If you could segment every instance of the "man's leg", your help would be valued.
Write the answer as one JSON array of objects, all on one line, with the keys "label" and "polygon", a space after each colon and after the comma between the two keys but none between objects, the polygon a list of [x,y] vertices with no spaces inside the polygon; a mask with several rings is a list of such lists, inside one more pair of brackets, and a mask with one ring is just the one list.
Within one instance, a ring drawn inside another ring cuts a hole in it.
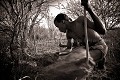
[{"label": "man's leg", "polygon": [[90,50],[90,54],[93,59],[94,60],[96,64],[95,68],[99,69],[101,69],[99,70],[104,69],[105,61],[104,55],[103,55],[102,51],[98,50]]},{"label": "man's leg", "polygon": [[101,60],[97,62],[96,67],[96,68],[101,70],[106,68],[105,67],[104,64],[105,66],[105,58],[104,58],[102,59]]}]

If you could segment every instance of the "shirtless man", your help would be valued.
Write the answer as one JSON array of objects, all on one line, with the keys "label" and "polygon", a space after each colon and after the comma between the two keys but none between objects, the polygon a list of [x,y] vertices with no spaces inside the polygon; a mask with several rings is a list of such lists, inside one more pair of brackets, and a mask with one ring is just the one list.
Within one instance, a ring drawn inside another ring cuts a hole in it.
[{"label": "shirtless man", "polygon": [[[91,57],[93,58],[97,65],[96,67],[99,69],[104,69],[105,55],[106,57],[108,47],[107,46],[103,39],[102,39],[100,35],[104,35],[106,33],[106,29],[104,25],[100,19],[98,17],[92,10],[90,7],[90,6],[87,1],[88,0],[82,0],[82,4],[88,12],[93,20],[93,22],[88,19],[87,20],[88,37],[88,39],[90,50],[89,49]],[[85,46],[85,42],[84,38],[85,40],[84,24],[84,16],[79,16],[76,20],[72,21],[70,21],[68,16],[65,14],[61,13],[57,15],[54,20],[54,23],[57,28],[59,28],[60,31],[66,33],[67,40],[68,40],[66,48],[69,49],[73,46],[73,47]],[[74,41],[73,45],[71,43],[71,39],[74,39]],[[61,45],[60,45],[61,47],[63,46]]]}]

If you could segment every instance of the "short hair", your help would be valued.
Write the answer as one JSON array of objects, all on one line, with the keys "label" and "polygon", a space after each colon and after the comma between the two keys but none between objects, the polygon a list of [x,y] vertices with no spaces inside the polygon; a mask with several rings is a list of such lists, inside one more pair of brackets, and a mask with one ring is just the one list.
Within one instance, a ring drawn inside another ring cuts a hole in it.
[{"label": "short hair", "polygon": [[69,21],[69,19],[67,15],[62,13],[59,14],[55,17],[54,22],[55,24],[55,21],[60,22],[63,20],[65,20]]}]

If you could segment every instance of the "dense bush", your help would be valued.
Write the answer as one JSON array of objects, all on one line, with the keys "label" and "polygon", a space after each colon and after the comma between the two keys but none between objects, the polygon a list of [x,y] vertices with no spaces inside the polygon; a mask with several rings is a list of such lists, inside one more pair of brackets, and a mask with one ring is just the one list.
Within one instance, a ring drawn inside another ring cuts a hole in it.
[{"label": "dense bush", "polygon": [[[25,62],[19,63],[19,67],[18,72],[20,74],[19,77],[22,77],[28,75],[32,77],[33,79],[37,73],[38,72],[45,66],[55,62],[57,58],[54,57],[56,56],[51,53],[54,52],[58,50],[59,50],[57,44],[58,46],[58,42],[56,45],[56,42],[54,40],[50,41],[49,40],[47,41],[42,41],[42,44],[39,40],[40,43],[38,45],[38,50],[40,50],[39,53],[35,54],[36,53],[32,53],[34,51],[28,51],[31,52],[30,54],[34,54],[34,58],[32,58],[29,56],[25,54],[21,54],[22,56],[20,57],[26,57],[26,59],[23,59],[23,61],[26,60]],[[120,53],[119,55],[120,49],[120,37],[119,32],[120,34],[120,29],[116,29],[118,30],[112,30],[108,31],[106,35],[102,37],[105,39],[105,40],[109,48],[108,53],[106,57],[107,58],[106,63],[106,69],[107,67],[106,71],[101,72],[99,71],[93,71],[93,72],[89,78],[89,80],[95,80],[93,79],[100,80],[98,79],[105,80],[118,80],[120,79],[119,74],[120,74],[120,70],[119,66],[120,68],[119,62],[120,64]],[[5,74],[3,75],[7,75],[6,72],[10,71],[9,73],[11,73],[11,71],[13,65],[10,63],[13,62],[9,60],[11,60],[9,56],[10,56],[9,50],[8,48],[10,44],[10,37],[6,36],[8,35],[3,35],[1,32],[0,37],[0,48],[1,46],[0,51],[0,57],[1,57],[0,59],[2,64],[8,64],[7,66],[5,65],[1,65],[1,69]],[[43,55],[44,56],[40,55],[43,51]],[[37,66],[34,65],[38,64],[37,65]],[[34,63],[35,61],[35,64],[32,63]],[[9,76],[11,76],[10,74]],[[43,44],[45,45],[42,45]],[[46,53],[48,54],[45,54]],[[32,67],[31,65],[32,64]]]},{"label": "dense bush", "polygon": [[110,79],[113,80],[120,80],[120,75],[119,77],[120,71],[120,67],[119,69],[120,65],[119,66],[120,62],[120,34],[119,36],[120,32],[120,29],[114,29],[116,30],[112,30],[108,31],[104,38],[105,38],[108,46],[109,47],[108,54],[106,57],[107,57],[107,67],[109,70],[108,77],[112,78]]}]

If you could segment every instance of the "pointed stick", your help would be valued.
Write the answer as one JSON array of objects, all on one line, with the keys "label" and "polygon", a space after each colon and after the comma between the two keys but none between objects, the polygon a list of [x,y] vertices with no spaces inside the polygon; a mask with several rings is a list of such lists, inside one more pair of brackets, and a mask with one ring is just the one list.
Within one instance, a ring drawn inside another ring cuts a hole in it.
[{"label": "pointed stick", "polygon": [[89,50],[88,37],[87,26],[87,22],[86,11],[84,7],[84,24],[85,36],[86,49],[86,55],[87,61],[88,63],[89,55]]}]

